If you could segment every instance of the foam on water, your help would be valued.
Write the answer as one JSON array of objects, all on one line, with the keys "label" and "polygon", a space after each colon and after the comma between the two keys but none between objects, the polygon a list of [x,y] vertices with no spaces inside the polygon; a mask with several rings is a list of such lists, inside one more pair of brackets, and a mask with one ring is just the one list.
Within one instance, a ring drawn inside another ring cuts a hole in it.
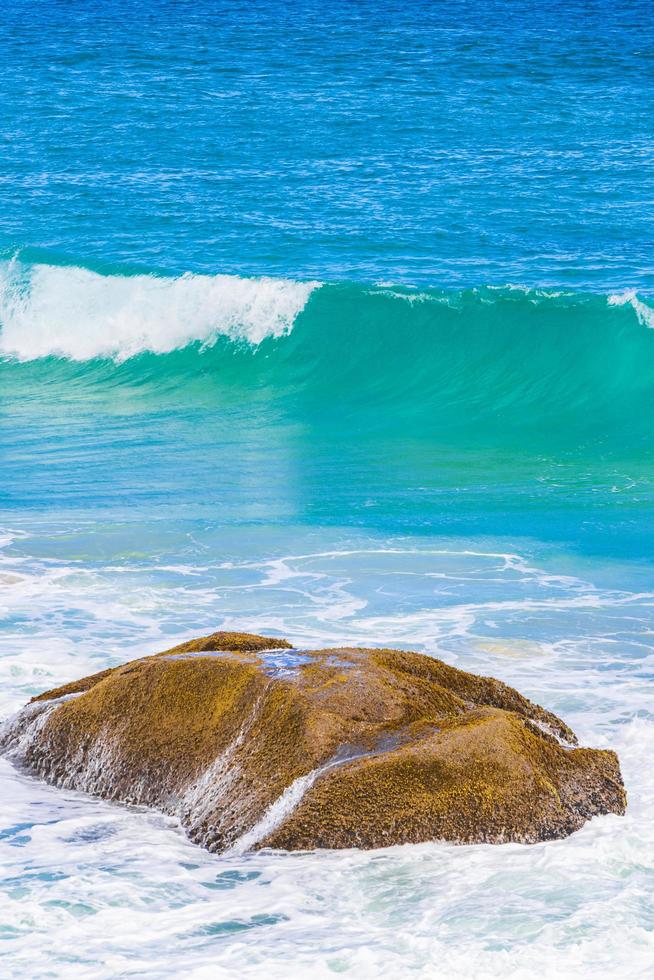
[{"label": "foam on water", "polygon": [[607,301],[610,306],[622,306],[627,305],[632,307],[640,323],[644,326],[650,329],[654,329],[654,308],[644,302],[637,294],[635,290],[628,290],[623,292],[610,295]]},{"label": "foam on water", "polygon": [[[371,852],[243,853],[298,801],[315,772],[292,786],[232,852],[217,858],[190,844],[172,818],[105,803],[31,780],[0,759],[0,912],[6,968],[12,976],[38,977],[53,973],[98,978],[114,976],[189,977],[348,975],[363,977],[425,975],[447,978],[598,976],[645,977],[654,959],[652,921],[654,832],[650,818],[654,789],[649,761],[654,750],[654,705],[652,696],[654,604],[646,570],[571,559],[528,541],[404,539],[325,530],[286,533],[287,551],[275,550],[268,529],[247,537],[202,527],[207,549],[190,565],[179,559],[185,549],[164,535],[146,557],[121,557],[101,533],[15,530],[3,535],[0,569],[14,583],[4,589],[0,671],[3,713],[7,714],[48,686],[217,628],[241,628],[286,635],[300,646],[377,643],[427,650],[458,666],[498,676],[570,721],[583,743],[617,749],[630,799],[627,816],[597,818],[568,840],[529,847],[424,845]],[[206,785],[198,785],[187,801],[200,818]],[[219,759],[212,792],[230,768]]]},{"label": "foam on water", "polygon": [[25,361],[51,356],[64,357],[77,361],[109,357],[119,362],[144,352],[167,353],[194,343],[210,347],[220,335],[257,344],[267,337],[277,337],[288,332],[318,283],[266,278],[244,278],[226,275],[186,275],[176,278],[163,278],[152,275],[103,275],[81,268],[7,261],[0,263],[0,353]]},{"label": "foam on water", "polygon": [[[654,189],[651,95],[654,37],[651,0],[598,0],[551,5],[512,0],[356,3],[87,0],[82,4],[18,1],[3,6],[0,94],[2,221],[0,232],[0,498],[10,534],[0,536],[0,717],[46,688],[220,627],[286,635],[300,646],[384,642],[428,651],[464,668],[497,675],[570,721],[584,743],[617,748],[630,795],[627,817],[595,820],[568,840],[530,848],[453,848],[435,845],[373,853],[210,855],[191,845],[168,818],[106,804],[29,780],[0,758],[0,975],[33,978],[309,976],[487,978],[648,977],[654,974],[652,856],[654,455],[651,451],[654,359],[651,205]],[[188,802],[201,812],[204,783]]]}]

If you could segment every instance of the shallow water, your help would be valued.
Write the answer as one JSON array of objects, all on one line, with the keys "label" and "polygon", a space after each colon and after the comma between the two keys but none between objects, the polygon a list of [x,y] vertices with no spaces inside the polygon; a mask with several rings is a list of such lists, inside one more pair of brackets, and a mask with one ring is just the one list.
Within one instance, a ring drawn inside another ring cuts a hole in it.
[{"label": "shallow water", "polygon": [[[618,750],[630,799],[627,817],[598,817],[568,840],[527,847],[517,845],[458,847],[439,843],[377,851],[287,855],[274,853],[210,855],[189,843],[175,822],[150,812],[110,805],[39,784],[2,761],[1,837],[3,947],[13,976],[194,976],[338,974],[393,977],[415,972],[444,977],[527,976],[596,975],[610,969],[625,977],[646,977],[652,965],[653,833],[649,816],[654,799],[649,760],[654,747],[651,632],[654,624],[654,593],[646,591],[647,569],[577,560],[576,576],[569,557],[528,541],[388,538],[346,531],[288,530],[294,554],[264,554],[275,533],[260,527],[244,547],[238,534],[216,535],[205,561],[172,566],[164,549],[146,558],[124,557],[100,531],[58,534],[30,529],[4,545],[2,566],[5,627],[2,643],[2,711],[9,712],[32,694],[61,681],[162,647],[215,626],[266,629],[304,644],[380,642],[423,649],[465,668],[493,673],[564,716],[586,743]],[[252,559],[256,536],[261,557]]]},{"label": "shallow water", "polygon": [[372,2],[148,0],[15,0],[4,13],[0,46],[1,222],[0,251],[0,717],[46,688],[219,628],[285,635],[299,647],[382,644],[426,651],[462,668],[498,676],[569,721],[585,744],[618,750],[629,795],[627,816],[597,818],[568,840],[531,847],[426,845],[366,853],[208,855],[188,842],[172,820],[44,787],[0,760],[0,973],[14,978],[215,976],[494,977],[649,977],[654,973],[653,700],[654,619],[654,299],[651,241],[653,15],[647,0]]}]

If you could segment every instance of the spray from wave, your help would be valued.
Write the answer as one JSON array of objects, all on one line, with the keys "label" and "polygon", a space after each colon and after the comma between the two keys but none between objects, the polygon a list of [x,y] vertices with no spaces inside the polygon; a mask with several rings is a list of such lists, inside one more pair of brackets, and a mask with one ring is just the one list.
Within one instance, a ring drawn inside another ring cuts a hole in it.
[{"label": "spray from wave", "polygon": [[654,329],[654,309],[649,306],[640,299],[634,290],[628,290],[622,293],[613,294],[608,297],[608,306],[630,306],[634,311],[640,324],[650,329]]},{"label": "spray from wave", "polygon": [[197,343],[210,348],[221,335],[259,345],[265,337],[278,337],[287,334],[318,283],[266,278],[249,279],[226,275],[208,276],[187,274],[177,278],[162,278],[151,275],[105,276],[83,268],[40,264],[30,265],[14,261],[0,264],[0,353],[24,361],[55,355],[77,361],[108,357],[119,362],[145,352],[164,354]]}]

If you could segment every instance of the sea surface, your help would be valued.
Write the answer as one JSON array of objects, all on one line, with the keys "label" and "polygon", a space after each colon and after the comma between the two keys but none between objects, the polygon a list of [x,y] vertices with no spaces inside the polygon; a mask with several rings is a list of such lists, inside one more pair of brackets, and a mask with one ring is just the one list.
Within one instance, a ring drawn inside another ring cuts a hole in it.
[{"label": "sea surface", "polygon": [[461,668],[497,676],[569,721],[585,744],[618,750],[629,797],[628,815],[596,818],[567,840],[530,846],[425,844],[377,851],[211,855],[190,843],[172,819],[45,786],[0,760],[0,976],[15,978],[413,978],[650,978],[654,966],[654,8],[638,0],[552,2],[232,0],[15,0],[2,11],[0,53],[0,718],[46,688],[220,628],[284,635],[298,645],[379,644],[427,652]]}]

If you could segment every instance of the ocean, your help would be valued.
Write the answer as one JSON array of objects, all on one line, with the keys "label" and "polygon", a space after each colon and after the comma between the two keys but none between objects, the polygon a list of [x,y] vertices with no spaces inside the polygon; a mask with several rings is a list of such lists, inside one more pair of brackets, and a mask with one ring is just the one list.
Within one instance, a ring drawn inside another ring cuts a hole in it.
[{"label": "ocean", "polygon": [[145,809],[121,807],[37,782],[0,758],[0,974],[13,978],[224,977],[489,978],[650,977],[654,971],[654,454],[654,10],[639,0],[437,2],[176,0],[16,0],[4,11],[0,39],[0,718],[55,685],[221,628],[284,636],[298,646],[379,645],[424,651],[461,668],[499,677],[570,723],[585,744],[618,751],[628,794],[627,815],[595,818],[569,839],[530,846],[425,844],[369,851],[211,855],[190,843],[174,820]]}]

